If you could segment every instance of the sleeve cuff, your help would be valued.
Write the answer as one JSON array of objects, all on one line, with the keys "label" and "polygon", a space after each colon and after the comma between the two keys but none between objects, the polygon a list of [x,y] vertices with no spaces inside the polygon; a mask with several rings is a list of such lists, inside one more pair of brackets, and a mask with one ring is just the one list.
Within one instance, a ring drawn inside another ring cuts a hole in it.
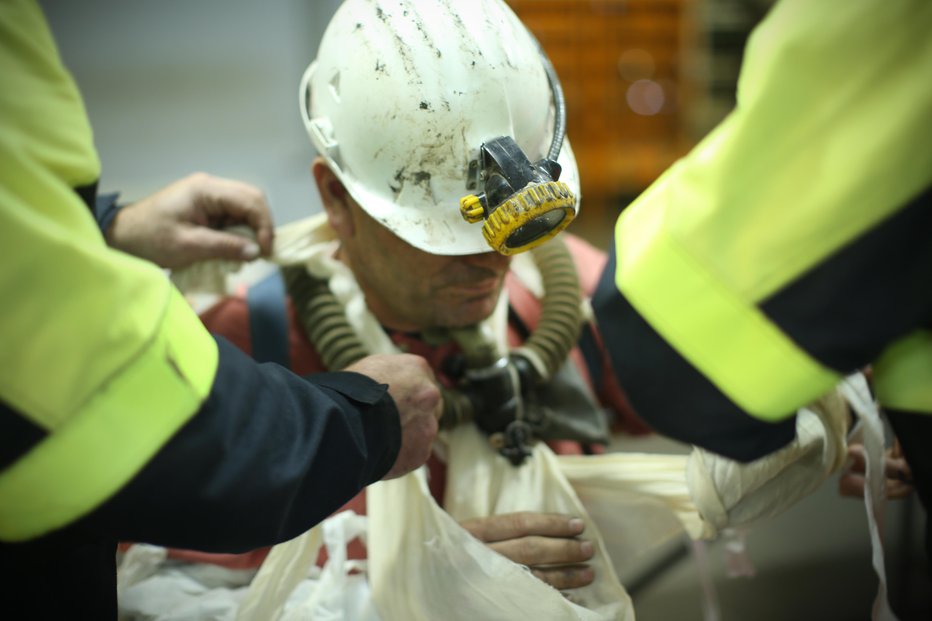
[{"label": "sleeve cuff", "polygon": [[347,371],[316,373],[307,378],[347,409],[350,403],[356,404],[361,413],[365,438],[367,447],[378,452],[369,454],[371,467],[366,478],[366,485],[381,480],[394,464],[401,449],[401,432],[400,415],[396,405],[388,390],[388,385],[380,384],[363,374]]},{"label": "sleeve cuff", "polygon": [[118,203],[119,193],[109,193],[96,196],[94,207],[95,218],[102,233],[106,236],[109,229],[118,213],[124,206]]}]

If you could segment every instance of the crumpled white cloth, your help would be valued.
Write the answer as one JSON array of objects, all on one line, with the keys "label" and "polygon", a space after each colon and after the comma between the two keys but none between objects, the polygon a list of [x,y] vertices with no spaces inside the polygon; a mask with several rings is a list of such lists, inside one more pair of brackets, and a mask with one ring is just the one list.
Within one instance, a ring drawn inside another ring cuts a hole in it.
[{"label": "crumpled white cloth", "polygon": [[827,477],[840,468],[845,459],[847,447],[846,437],[850,414],[845,400],[839,392],[835,391],[825,395],[810,405],[799,410],[796,420],[796,438],[786,447],[761,459],[748,463],[741,463],[696,447],[690,456],[686,474],[690,495],[704,521],[714,530],[705,536],[713,535],[727,528],[744,527],[777,515],[817,489]]}]

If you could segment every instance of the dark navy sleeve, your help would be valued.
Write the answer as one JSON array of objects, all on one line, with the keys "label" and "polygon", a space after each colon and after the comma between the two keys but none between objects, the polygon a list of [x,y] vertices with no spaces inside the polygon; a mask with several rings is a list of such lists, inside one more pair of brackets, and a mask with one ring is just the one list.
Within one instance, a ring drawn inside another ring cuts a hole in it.
[{"label": "dark navy sleeve", "polygon": [[[927,188],[906,202],[901,209],[828,255],[758,303],[758,309],[798,347],[818,363],[842,376],[869,365],[887,346],[915,330],[932,325],[932,249],[928,231],[932,229],[932,188]],[[614,248],[593,300],[593,307],[617,376],[639,414],[660,433],[704,447],[728,457],[745,461],[758,458],[779,448],[794,438],[794,420],[790,411],[784,421],[769,423],[754,417],[733,402],[654,330],[615,286],[616,259]]]},{"label": "dark navy sleeve", "polygon": [[777,423],[769,423],[750,416],[735,404],[663,339],[637,311],[617,288],[615,282],[616,255],[613,242],[609,259],[592,301],[599,329],[619,382],[629,398],[636,413],[657,432],[681,441],[698,445],[730,458],[742,461],[751,461],[781,448],[795,438],[795,415]]},{"label": "dark navy sleeve", "polygon": [[401,445],[400,417],[386,387],[365,376],[348,372],[324,373],[302,378],[273,363],[258,364],[219,336],[219,366],[211,394],[200,410],[123,490],[73,527],[125,540],[206,551],[236,553],[291,539],[324,519],[370,483],[380,480],[394,463]]}]

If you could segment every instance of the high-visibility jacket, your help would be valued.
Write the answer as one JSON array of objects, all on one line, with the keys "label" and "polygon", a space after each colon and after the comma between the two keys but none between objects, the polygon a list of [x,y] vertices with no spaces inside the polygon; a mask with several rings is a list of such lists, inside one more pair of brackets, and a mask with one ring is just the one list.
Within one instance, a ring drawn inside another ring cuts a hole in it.
[{"label": "high-visibility jacket", "polygon": [[[0,327],[0,557],[25,548],[6,544],[31,540],[79,522],[83,534],[231,552],[272,544],[303,532],[388,470],[401,447],[398,414],[385,386],[353,373],[331,374],[307,381],[273,365],[257,365],[221,338],[212,337],[158,267],[109,249],[76,188],[91,196],[100,171],[90,129],[76,86],[62,66],[42,13],[34,1],[13,0],[0,3],[0,120],[0,298],[4,303]],[[24,578],[52,589],[40,576]]]},{"label": "high-visibility jacket", "polygon": [[793,435],[792,412],[832,388],[843,375],[871,364],[877,393],[883,405],[903,411],[932,413],[932,3],[925,0],[853,0],[849,2],[781,1],[750,36],[738,87],[736,108],[707,138],[667,171],[621,214],[616,225],[613,260],[595,297],[596,312],[621,381],[639,414],[659,431],[741,460],[753,459],[784,445]]}]

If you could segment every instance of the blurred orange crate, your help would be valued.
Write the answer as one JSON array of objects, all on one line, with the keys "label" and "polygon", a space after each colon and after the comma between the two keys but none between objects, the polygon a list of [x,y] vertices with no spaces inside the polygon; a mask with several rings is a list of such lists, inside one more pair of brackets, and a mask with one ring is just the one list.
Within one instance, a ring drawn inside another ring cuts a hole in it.
[{"label": "blurred orange crate", "polygon": [[508,0],[512,8],[541,42],[562,80],[567,106],[567,129],[580,169],[584,207],[582,217],[599,227],[612,218],[626,199],[639,193],[690,146],[684,127],[682,110],[688,106],[690,89],[681,71],[682,59],[693,44],[690,33],[695,32],[693,0]]}]

